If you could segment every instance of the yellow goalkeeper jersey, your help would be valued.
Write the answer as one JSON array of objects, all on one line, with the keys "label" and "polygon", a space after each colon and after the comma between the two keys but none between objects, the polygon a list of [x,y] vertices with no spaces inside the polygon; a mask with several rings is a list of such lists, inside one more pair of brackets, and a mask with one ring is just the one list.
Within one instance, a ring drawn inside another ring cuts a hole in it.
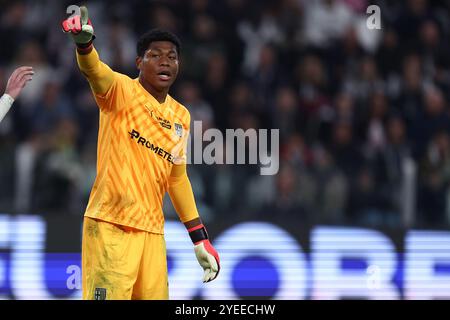
[{"label": "yellow goalkeeper jersey", "polygon": [[162,209],[164,196],[169,186],[169,178],[173,164],[181,164],[186,162],[186,148],[189,129],[190,115],[186,108],[168,95],[164,103],[160,104],[153,96],[144,89],[137,79],[132,79],[125,75],[114,72],[114,82],[105,95],[93,94],[101,111],[100,117],[97,152],[97,175],[90,196],[85,216],[135,228],[149,232],[163,234],[164,218]]}]

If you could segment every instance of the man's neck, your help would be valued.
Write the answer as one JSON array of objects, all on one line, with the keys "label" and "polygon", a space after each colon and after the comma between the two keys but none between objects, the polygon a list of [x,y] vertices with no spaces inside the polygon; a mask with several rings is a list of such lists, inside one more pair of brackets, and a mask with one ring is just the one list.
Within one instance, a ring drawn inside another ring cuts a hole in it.
[{"label": "man's neck", "polygon": [[142,77],[139,77],[139,81],[144,88],[161,104],[165,102],[167,94],[168,94],[168,89],[167,89],[160,91],[157,90],[148,83],[145,81],[144,81]]}]

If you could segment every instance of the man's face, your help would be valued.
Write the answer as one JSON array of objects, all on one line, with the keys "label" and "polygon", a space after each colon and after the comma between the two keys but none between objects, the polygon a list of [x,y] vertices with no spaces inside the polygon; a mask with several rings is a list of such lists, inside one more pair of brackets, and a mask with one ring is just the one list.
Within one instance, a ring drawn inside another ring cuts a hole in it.
[{"label": "man's face", "polygon": [[158,91],[162,91],[169,88],[173,83],[177,77],[179,65],[179,60],[175,45],[169,41],[154,41],[149,46],[143,57],[137,57],[136,61],[138,69],[139,69],[145,81],[151,86]]}]

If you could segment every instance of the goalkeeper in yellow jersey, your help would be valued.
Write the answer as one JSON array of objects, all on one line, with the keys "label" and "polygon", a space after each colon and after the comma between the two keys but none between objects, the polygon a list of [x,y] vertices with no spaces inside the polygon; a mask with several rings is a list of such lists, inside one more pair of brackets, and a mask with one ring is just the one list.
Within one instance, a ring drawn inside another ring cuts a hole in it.
[{"label": "goalkeeper in yellow jersey", "polygon": [[83,299],[168,299],[168,277],[164,234],[163,196],[168,192],[180,219],[185,225],[194,244],[194,252],[204,272],[203,282],[214,280],[220,271],[219,256],[208,239],[208,235],[197,211],[191,185],[186,172],[186,148],[190,122],[190,112],[167,93],[178,75],[179,66],[180,42],[172,33],[156,29],[144,34],[137,43],[136,65],[140,75],[135,79],[113,71],[101,61],[93,45],[94,31],[86,7],[80,7],[80,13],[65,20],[62,24],[63,31],[70,33],[76,44],[76,55],[79,68],[87,79],[100,110],[97,159],[97,175],[90,196],[84,219],[82,249],[82,281]]}]

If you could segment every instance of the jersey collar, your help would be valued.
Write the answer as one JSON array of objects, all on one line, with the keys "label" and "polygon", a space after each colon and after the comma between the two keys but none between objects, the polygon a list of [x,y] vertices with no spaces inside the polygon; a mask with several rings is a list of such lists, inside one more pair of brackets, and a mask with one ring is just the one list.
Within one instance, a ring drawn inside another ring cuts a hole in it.
[{"label": "jersey collar", "polygon": [[159,101],[150,93],[145,89],[139,81],[139,78],[135,78],[134,80],[137,84],[139,88],[144,94],[151,102],[151,105],[164,109],[169,105],[170,96],[168,93],[167,95],[164,102],[163,103],[159,103]]}]

